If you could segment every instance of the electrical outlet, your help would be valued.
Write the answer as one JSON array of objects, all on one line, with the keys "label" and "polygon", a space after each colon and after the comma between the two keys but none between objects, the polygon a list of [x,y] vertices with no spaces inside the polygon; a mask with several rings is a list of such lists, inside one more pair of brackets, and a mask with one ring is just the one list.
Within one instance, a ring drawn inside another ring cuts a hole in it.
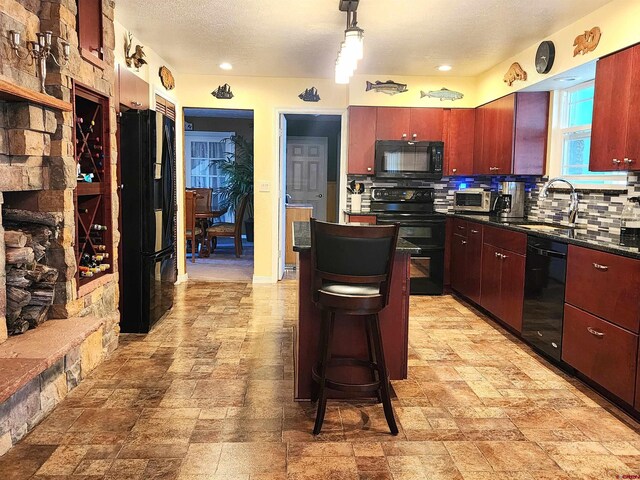
[{"label": "electrical outlet", "polygon": [[260,182],[259,187],[259,191],[262,192],[269,192],[270,190],[270,183],[268,182]]}]

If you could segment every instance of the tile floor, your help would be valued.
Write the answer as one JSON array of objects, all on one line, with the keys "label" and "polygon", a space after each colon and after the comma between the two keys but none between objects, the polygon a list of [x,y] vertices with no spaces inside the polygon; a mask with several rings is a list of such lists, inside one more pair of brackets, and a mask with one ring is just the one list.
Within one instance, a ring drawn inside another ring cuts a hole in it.
[{"label": "tile floor", "polygon": [[640,439],[638,426],[585,387],[537,358],[528,348],[452,297],[411,297],[410,379],[392,383],[398,398],[393,401],[402,432],[396,437],[389,436],[380,405],[331,402],[321,437],[312,437],[313,406],[292,402],[292,333],[295,322],[295,281],[286,281],[277,286],[192,282],[179,287],[177,304],[168,318],[148,336],[124,336],[116,353],[86,380],[40,425],[0,460],[0,479],[91,479],[272,480],[333,479],[337,480],[482,479],[582,479],[633,478],[640,473]]}]

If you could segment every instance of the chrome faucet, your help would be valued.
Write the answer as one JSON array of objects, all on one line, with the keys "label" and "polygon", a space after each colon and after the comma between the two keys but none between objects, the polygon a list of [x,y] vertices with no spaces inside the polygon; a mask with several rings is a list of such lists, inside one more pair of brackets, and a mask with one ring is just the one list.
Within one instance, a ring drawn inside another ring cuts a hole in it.
[{"label": "chrome faucet", "polygon": [[559,182],[563,182],[567,184],[570,188],[570,202],[568,214],[568,221],[571,226],[575,226],[577,218],[579,201],[577,192],[572,184],[568,181],[560,177],[556,177],[551,179],[545,184],[540,192],[539,197],[543,199],[547,198],[549,188],[555,183]]}]

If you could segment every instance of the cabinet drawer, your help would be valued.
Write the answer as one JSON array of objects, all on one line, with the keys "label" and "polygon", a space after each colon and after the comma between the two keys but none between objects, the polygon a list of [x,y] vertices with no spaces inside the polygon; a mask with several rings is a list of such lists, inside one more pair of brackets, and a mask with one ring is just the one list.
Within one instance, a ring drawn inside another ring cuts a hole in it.
[{"label": "cabinet drawer", "polygon": [[521,233],[499,228],[484,226],[484,243],[492,245],[499,248],[517,253],[522,255],[526,255],[526,249],[527,239],[526,234]]},{"label": "cabinet drawer", "polygon": [[562,359],[583,374],[629,404],[633,404],[634,398],[638,341],[638,336],[610,323],[565,303],[562,349]]},{"label": "cabinet drawer", "polygon": [[620,326],[637,333],[639,328],[640,261],[612,254],[570,245],[568,253],[568,259],[565,301]]},{"label": "cabinet drawer", "polygon": [[359,223],[370,224],[375,225],[377,222],[377,217],[374,215],[348,215],[348,222],[351,223]]},{"label": "cabinet drawer", "polygon": [[466,220],[462,220],[454,217],[453,222],[453,233],[460,236],[467,237],[468,223]]}]

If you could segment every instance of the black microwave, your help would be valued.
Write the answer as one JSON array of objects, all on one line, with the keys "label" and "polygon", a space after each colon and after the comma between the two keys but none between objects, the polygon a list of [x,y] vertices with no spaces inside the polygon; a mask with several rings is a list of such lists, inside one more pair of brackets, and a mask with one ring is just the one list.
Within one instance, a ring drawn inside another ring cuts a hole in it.
[{"label": "black microwave", "polygon": [[375,145],[375,174],[376,178],[399,179],[441,179],[443,172],[444,143],[439,141],[398,141],[378,140]]}]

